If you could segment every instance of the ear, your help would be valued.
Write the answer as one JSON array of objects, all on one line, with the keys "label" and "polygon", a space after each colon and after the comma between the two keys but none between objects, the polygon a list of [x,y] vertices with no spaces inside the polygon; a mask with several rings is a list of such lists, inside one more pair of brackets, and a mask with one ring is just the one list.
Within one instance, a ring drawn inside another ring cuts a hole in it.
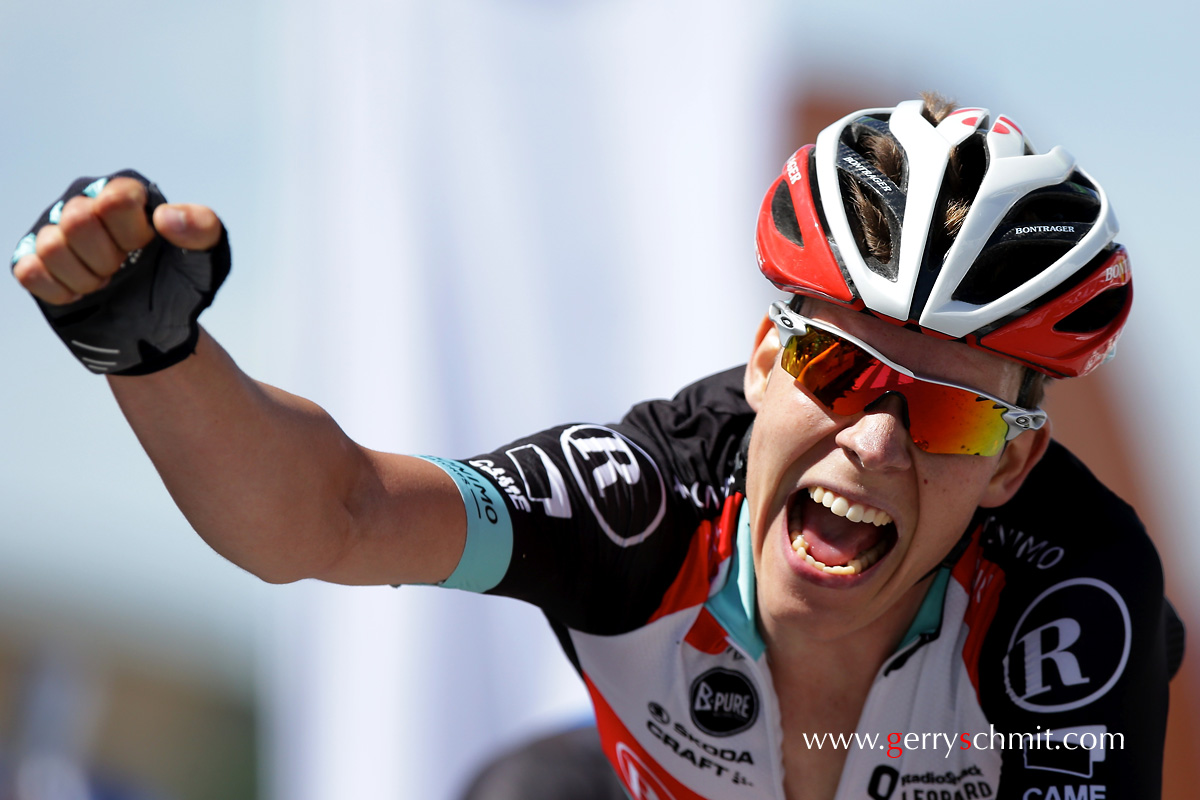
[{"label": "ear", "polygon": [[1047,449],[1051,436],[1051,425],[1049,418],[1040,430],[1027,432],[1010,441],[1001,455],[996,469],[979,504],[982,507],[990,508],[1002,505],[1015,495],[1032,469],[1041,460]]},{"label": "ear", "polygon": [[773,370],[780,344],[776,328],[768,316],[764,316],[756,333],[754,348],[746,368],[744,380],[744,393],[749,404],[756,413],[760,410],[765,394],[767,383]]}]

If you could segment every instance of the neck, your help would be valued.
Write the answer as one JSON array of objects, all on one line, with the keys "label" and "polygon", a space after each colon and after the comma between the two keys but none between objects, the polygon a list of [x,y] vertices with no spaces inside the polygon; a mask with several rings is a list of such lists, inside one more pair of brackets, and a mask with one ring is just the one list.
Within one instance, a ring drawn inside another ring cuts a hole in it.
[{"label": "neck", "polygon": [[927,577],[906,593],[902,601],[862,628],[830,637],[807,629],[801,624],[764,619],[760,623],[779,706],[784,739],[785,792],[791,800],[834,796],[847,752],[837,749],[813,749],[805,746],[805,737],[854,733],[868,694],[880,668],[895,651],[913,621],[933,579]]},{"label": "neck", "polygon": [[[932,582],[932,576],[913,586],[898,603],[862,628],[847,632],[811,631],[800,621],[763,619],[760,624],[769,657],[771,672],[782,703],[789,694],[808,695],[810,700],[800,703],[801,707],[812,708],[812,695],[820,695],[823,705],[833,705],[846,711],[834,716],[845,717],[852,711],[852,724],[856,720],[876,675],[886,660],[893,654],[911,625]],[[790,709],[780,709],[787,715]]]},{"label": "neck", "polygon": [[759,624],[773,664],[806,664],[805,670],[811,673],[815,664],[831,675],[865,674],[872,678],[885,661],[893,654],[911,625],[933,581],[932,575],[916,583],[895,605],[869,623],[851,631],[812,630],[803,620],[763,618]]}]

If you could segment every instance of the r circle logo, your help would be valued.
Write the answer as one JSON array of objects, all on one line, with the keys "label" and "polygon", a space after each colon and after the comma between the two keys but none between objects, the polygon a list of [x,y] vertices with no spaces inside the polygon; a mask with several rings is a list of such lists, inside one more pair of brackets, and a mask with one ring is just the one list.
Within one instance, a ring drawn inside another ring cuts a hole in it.
[{"label": "r circle logo", "polygon": [[561,436],[561,444],[575,480],[600,527],[613,542],[622,547],[638,544],[654,532],[665,515],[667,496],[666,485],[658,466],[642,448],[615,431],[596,425],[577,425],[564,430]]},{"label": "r circle logo", "polygon": [[739,672],[719,667],[707,671],[693,682],[690,692],[690,709],[692,721],[698,729],[709,735],[721,737],[728,736],[747,730],[755,723],[759,712],[759,699],[753,686],[747,678]]},{"label": "r circle logo", "polygon": [[1047,713],[1071,710],[1085,706],[1106,694],[1123,674],[1131,648],[1131,621],[1127,606],[1119,593],[1106,582],[1091,578],[1077,578],[1058,583],[1039,594],[1021,616],[1012,634],[1003,663],[1005,688],[1011,700],[1020,707],[1029,711]]}]

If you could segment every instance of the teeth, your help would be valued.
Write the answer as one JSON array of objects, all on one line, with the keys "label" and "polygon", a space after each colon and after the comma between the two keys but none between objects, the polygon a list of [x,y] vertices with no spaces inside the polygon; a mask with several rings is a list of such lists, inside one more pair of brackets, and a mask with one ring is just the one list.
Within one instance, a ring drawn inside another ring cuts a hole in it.
[{"label": "teeth", "polygon": [[877,526],[889,525],[893,520],[886,512],[858,503],[851,504],[848,500],[831,491],[818,486],[810,488],[809,493],[813,501],[824,506],[836,515],[845,517],[853,522],[860,522],[871,523]]},{"label": "teeth", "polygon": [[[810,496],[813,501],[829,509],[832,513],[842,516],[855,523],[869,523],[878,527],[892,523],[892,518],[884,511],[859,503],[854,503],[823,487],[816,486],[809,489]],[[829,566],[813,558],[807,551],[807,546],[802,534],[796,533],[792,542],[794,550],[810,564],[828,574],[851,575],[863,572],[881,558],[888,546],[888,541],[884,539],[846,564],[839,566]]]},{"label": "teeth", "polygon": [[843,575],[851,575],[860,573],[864,571],[880,559],[888,547],[888,542],[884,539],[843,566],[829,566],[811,556],[807,551],[807,547],[802,533],[797,533],[792,542],[793,548],[799,555],[803,556],[806,562],[828,574]]}]

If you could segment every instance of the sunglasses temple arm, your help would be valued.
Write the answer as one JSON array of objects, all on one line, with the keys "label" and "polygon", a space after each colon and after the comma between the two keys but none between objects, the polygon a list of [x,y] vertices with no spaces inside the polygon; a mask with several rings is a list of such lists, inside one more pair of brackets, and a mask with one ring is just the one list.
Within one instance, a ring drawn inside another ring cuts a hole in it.
[{"label": "sunglasses temple arm", "polygon": [[1047,414],[1039,409],[1030,410],[1022,409],[1009,409],[1002,416],[1009,427],[1006,440],[1010,441],[1025,431],[1042,429],[1047,419]]}]

